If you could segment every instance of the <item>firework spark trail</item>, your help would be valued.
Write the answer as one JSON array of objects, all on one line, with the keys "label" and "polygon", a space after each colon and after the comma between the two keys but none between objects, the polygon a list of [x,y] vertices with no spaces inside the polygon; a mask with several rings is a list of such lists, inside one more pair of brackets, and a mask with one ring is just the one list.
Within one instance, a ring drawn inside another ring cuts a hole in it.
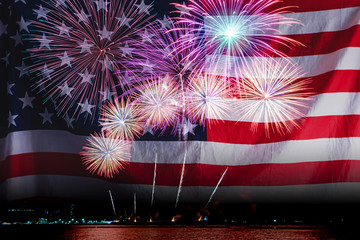
[{"label": "firework spark trail", "polygon": [[225,175],[229,167],[228,166],[222,175],[216,186],[213,191],[206,205],[206,207],[208,206],[212,199],[219,186]]},{"label": "firework spark trail", "polygon": [[241,116],[240,121],[252,121],[251,129],[255,132],[260,122],[264,124],[266,133],[269,137],[270,129],[283,133],[286,131],[290,132],[295,127],[299,127],[297,120],[305,117],[305,111],[309,108],[309,104],[312,100],[309,85],[311,79],[302,78],[304,75],[300,68],[287,60],[265,60],[261,61],[254,61],[250,63],[248,68],[242,70],[242,80],[237,82],[236,92],[240,100],[237,109]]},{"label": "firework spark trail", "polygon": [[153,184],[151,198],[151,207],[153,207],[154,194],[155,190],[156,175],[157,159],[157,154],[156,152],[155,159],[154,169]]},{"label": "firework spark trail", "polygon": [[114,214],[114,216],[116,216],[116,212],[114,203],[113,199],[110,188],[109,191],[109,193],[111,201]]},{"label": "firework spark trail", "polygon": [[183,161],[182,167],[180,180],[178,190],[175,204],[175,208],[177,208],[178,203],[181,191],[183,179],[184,177],[185,168],[185,164],[187,153],[187,149],[185,146],[185,149]]},{"label": "firework spark trail", "polygon": [[[273,55],[277,56],[286,57],[282,52],[271,46],[271,42],[287,46],[296,45],[300,43],[288,37],[281,35],[278,29],[280,25],[299,24],[297,20],[285,17],[281,14],[287,13],[286,8],[276,9],[267,13],[266,9],[281,1],[275,0],[269,0],[259,1],[251,0],[247,2],[240,0],[214,1],[208,0],[200,1],[194,0],[190,0],[188,5],[174,3],[175,7],[179,9],[181,16],[177,18],[177,23],[181,23],[189,26],[192,31],[204,33],[206,40],[206,47],[202,50],[206,52],[208,61],[212,66],[223,65],[222,75],[227,76],[232,72],[238,73],[240,67],[247,65],[246,56],[256,56],[260,57]],[[198,34],[193,34],[189,41],[197,41]],[[236,61],[231,61],[231,56],[236,56]],[[225,62],[222,60],[225,55]]]},{"label": "firework spark trail", "polygon": [[151,8],[151,4],[145,10],[140,10],[136,5],[137,1],[111,0],[105,2],[88,0],[84,1],[77,0],[67,1],[59,7],[57,1],[50,1],[42,1],[43,8],[48,12],[46,16],[32,22],[31,39],[36,46],[30,49],[34,63],[29,71],[37,72],[37,82],[34,87],[45,94],[45,101],[52,99],[58,101],[57,110],[61,113],[68,113],[78,117],[82,113],[94,116],[93,112],[104,103],[117,95],[112,89],[124,79],[117,74],[126,67],[126,59],[130,58],[128,42],[141,32],[144,24],[152,19],[147,13]]},{"label": "firework spark trail", "polygon": [[101,113],[100,124],[103,128],[103,130],[109,132],[109,135],[119,139],[134,140],[135,136],[139,136],[143,130],[142,123],[141,119],[138,112],[139,111],[136,105],[132,104],[128,98],[125,102],[125,98],[121,98],[120,102],[116,99],[114,99],[114,102],[110,102],[103,107],[103,111]]},{"label": "firework spark trail", "polygon": [[131,144],[127,141],[122,140],[110,137],[104,132],[98,133],[93,134],[87,139],[88,143],[83,147],[83,151],[80,153],[83,162],[87,167],[86,169],[90,171],[93,175],[95,173],[106,178],[110,178],[121,170],[128,161],[130,158],[130,152]]},{"label": "firework spark trail", "polygon": [[136,217],[135,217],[137,210],[136,197],[136,193],[134,193],[134,214],[135,220],[136,222]]}]

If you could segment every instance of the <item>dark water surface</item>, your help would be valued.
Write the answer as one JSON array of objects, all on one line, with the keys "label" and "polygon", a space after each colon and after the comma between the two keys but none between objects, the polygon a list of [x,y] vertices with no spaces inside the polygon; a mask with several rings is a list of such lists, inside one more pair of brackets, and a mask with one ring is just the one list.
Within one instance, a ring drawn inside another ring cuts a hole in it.
[{"label": "dark water surface", "polygon": [[105,239],[109,240],[116,239],[126,240],[139,239],[233,239],[310,239],[360,239],[345,232],[336,230],[330,227],[318,226],[278,226],[275,228],[271,226],[178,226],[131,226],[97,225],[99,226],[89,225],[65,226],[34,225],[32,226],[4,226],[0,227],[0,239],[56,239],[79,240],[94,240]]}]

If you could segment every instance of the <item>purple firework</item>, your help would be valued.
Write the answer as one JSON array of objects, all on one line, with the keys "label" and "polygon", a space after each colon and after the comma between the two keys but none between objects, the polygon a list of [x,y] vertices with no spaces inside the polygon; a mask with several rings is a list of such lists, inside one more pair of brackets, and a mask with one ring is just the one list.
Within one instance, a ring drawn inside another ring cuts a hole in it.
[{"label": "purple firework", "polygon": [[65,1],[52,0],[43,2],[39,7],[37,20],[33,22],[34,29],[32,31],[31,36],[36,46],[31,50],[34,61],[32,71],[37,72],[39,80],[36,85],[37,89],[45,92],[46,100],[52,99],[57,101],[57,110],[62,113],[67,112],[71,109],[72,114],[77,117],[82,113],[94,116],[93,114],[103,103],[117,95],[114,87],[124,80],[118,73],[123,71],[125,60],[132,56],[127,53],[131,50],[128,44],[130,39],[135,38],[145,24],[152,18],[149,14],[152,5],[145,5],[143,1],[139,4],[134,0],[127,1],[121,0],[71,0]]},{"label": "purple firework", "polygon": [[[190,75],[194,75],[195,71],[200,73],[204,69],[205,59],[203,55],[204,42],[201,36],[196,37],[196,41],[188,41],[195,38],[192,34],[201,34],[193,32],[187,25],[174,23],[170,18],[164,21],[159,21],[149,25],[143,32],[143,38],[140,40],[134,40],[133,45],[137,47],[133,52],[134,58],[132,61],[132,69],[131,73],[135,76],[132,83],[138,82],[129,93],[139,96],[136,92],[143,88],[140,99],[146,99],[144,96],[155,93],[159,96],[168,96],[168,89],[160,86],[164,86],[162,80],[165,78],[172,90],[176,90],[176,104],[171,104],[156,114],[156,120],[153,124],[157,127],[173,126],[172,132],[176,134],[176,129],[180,131],[186,123],[186,99],[185,92],[190,81]],[[165,110],[170,108],[172,112],[176,109],[178,113],[172,113],[173,116],[170,121]],[[140,100],[136,100],[139,105],[144,104],[147,106],[157,106],[150,102],[156,98],[154,98],[142,104]]]}]

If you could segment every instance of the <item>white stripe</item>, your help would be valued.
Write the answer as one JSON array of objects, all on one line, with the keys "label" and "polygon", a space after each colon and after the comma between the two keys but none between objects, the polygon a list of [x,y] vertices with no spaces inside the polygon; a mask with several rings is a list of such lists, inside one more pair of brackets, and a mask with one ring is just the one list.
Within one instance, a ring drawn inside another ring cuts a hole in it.
[{"label": "white stripe", "polygon": [[345,8],[328,10],[318,11],[304,12],[284,14],[282,15],[286,17],[293,18],[299,20],[302,25],[297,24],[295,25],[281,25],[279,29],[282,34],[286,35],[301,34],[305,34],[322,32],[339,31],[344,30],[353,26],[360,24],[360,7],[351,7],[349,8]]},{"label": "white stripe", "polygon": [[[353,137],[351,138],[328,138],[304,140],[294,140],[272,143],[251,145],[245,144],[232,144],[202,141],[190,141],[186,142],[176,141],[136,141],[133,147],[131,162],[154,163],[156,154],[158,154],[157,163],[182,163],[185,150],[187,148],[187,156],[186,163],[195,163],[221,165],[242,165],[268,163],[290,163],[341,160],[360,160],[360,137]],[[41,130],[15,132],[10,134],[6,146],[13,145],[17,146],[13,148],[9,148],[2,152],[2,161],[7,156],[25,153],[40,152],[79,153],[82,147],[81,143],[85,143],[85,137],[74,135],[63,131]],[[23,138],[30,139],[31,137],[31,142],[23,142]],[[75,143],[77,144],[65,144],[66,142]]]},{"label": "white stripe", "polygon": [[[110,202],[108,193],[109,188],[113,194],[115,201],[132,201],[134,191],[138,200],[150,202],[152,186],[139,184],[132,185],[128,184],[118,184],[94,178],[68,176],[50,175],[33,175],[29,176],[11,178],[0,184],[0,200],[17,200],[35,197],[66,198],[74,199],[97,200],[104,200]],[[274,202],[283,201],[290,202],[311,201],[334,202],[360,202],[360,183],[327,183],[327,184],[276,186],[232,186],[226,187],[220,186],[214,195],[213,201],[230,202]],[[181,203],[202,203],[205,205],[214,189],[214,186],[200,186],[189,187],[183,186],[179,201]],[[166,186],[156,186],[154,199],[154,203],[171,203],[175,202],[177,190],[177,186],[172,187]]]},{"label": "white stripe", "polygon": [[[337,70],[360,70],[360,48],[356,47],[346,47],[348,48],[343,48],[331,53],[319,55],[312,55],[306,56],[292,57],[291,59],[300,66],[305,74],[304,77],[309,77],[319,75],[330,71]],[[242,59],[238,57],[234,56],[220,55],[222,56],[216,56],[218,65],[215,68],[209,64],[214,56],[208,54],[207,59],[208,64],[207,68],[212,69],[210,73],[222,75],[224,71],[227,63],[228,65],[233,67],[226,76],[233,77],[239,77],[235,73],[235,62],[251,62],[253,57],[249,57]]]},{"label": "white stripe", "polygon": [[[312,117],[348,115],[356,115],[360,114],[360,104],[356,104],[360,102],[360,93],[342,92],[337,93],[325,93],[316,95],[311,97],[311,101],[307,103],[309,107],[308,109],[299,109],[305,116]],[[256,122],[265,122],[262,120],[255,119],[250,116],[246,116],[237,110],[241,104],[251,106],[256,100],[223,99],[225,101],[232,111],[226,115],[217,117],[219,119],[231,121]]]},{"label": "white stripe", "polygon": [[[313,33],[326,32],[339,31],[344,30],[356,25],[360,24],[360,7],[351,7],[347,8],[336,9],[317,11],[303,12],[283,14],[281,15],[285,17],[293,19],[298,20],[300,24],[289,24],[287,25],[283,24],[276,28],[277,31],[265,31],[266,34],[279,34],[279,30],[281,35],[309,34]],[[205,17],[204,19],[205,27],[209,25],[213,21],[209,20],[215,18],[219,16],[212,16],[210,17]]]},{"label": "white stripe", "polygon": [[222,165],[245,165],[271,163],[289,163],[312,162],[339,160],[360,160],[360,138],[356,137],[351,138],[328,138],[305,140],[294,140],[272,143],[251,145],[243,144],[233,144],[213,142],[203,142],[201,149],[201,158],[199,163]]}]

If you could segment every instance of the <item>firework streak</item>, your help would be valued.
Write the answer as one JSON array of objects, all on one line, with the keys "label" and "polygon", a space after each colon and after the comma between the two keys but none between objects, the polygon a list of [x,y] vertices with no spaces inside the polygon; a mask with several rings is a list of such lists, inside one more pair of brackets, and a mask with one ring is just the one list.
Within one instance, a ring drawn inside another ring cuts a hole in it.
[{"label": "firework streak", "polygon": [[[359,106],[360,48],[359,40],[360,6],[357,0],[344,1],[332,0],[325,1],[289,0],[270,7],[267,12],[277,7],[299,6],[288,10],[295,12],[283,14],[286,17],[299,20],[303,25],[280,26],[281,36],[289,37],[304,44],[288,48],[276,42],[268,43],[274,48],[291,57],[293,62],[302,67],[303,79],[312,78],[307,87],[311,88],[312,100],[307,110],[295,121],[299,127],[294,129],[289,133],[271,132],[267,135],[265,122],[258,121],[255,132],[251,130],[253,122],[252,116],[240,116],[240,111],[232,111],[227,115],[219,117],[221,121],[211,122],[211,128],[197,126],[186,143],[187,155],[179,203],[196,201],[206,204],[224,171],[228,169],[211,201],[245,201],[360,201],[360,195],[360,104]],[[14,129],[0,140],[0,174],[0,190],[2,198],[11,200],[36,197],[101,198],[108,200],[108,191],[110,187],[114,199],[132,200],[135,192],[138,199],[150,201],[154,176],[154,160],[157,153],[156,172],[156,193],[154,197],[154,205],[162,201],[174,202],[177,194],[185,151],[184,142],[164,134],[158,137],[158,131],[152,135],[149,129],[134,142],[131,157],[127,165],[110,180],[88,172],[79,155],[89,136],[75,130],[71,133],[58,126],[43,128],[41,123],[35,127],[21,127],[20,121],[27,122],[20,113],[12,111],[10,113],[19,115],[15,120],[17,127],[6,122],[5,125]],[[235,54],[230,56],[222,55],[218,57],[237,61]],[[221,76],[223,70],[219,64],[216,76]],[[241,101],[237,99],[225,98],[230,101]],[[58,122],[66,124],[61,118]],[[225,77],[232,77],[231,72]]]}]

